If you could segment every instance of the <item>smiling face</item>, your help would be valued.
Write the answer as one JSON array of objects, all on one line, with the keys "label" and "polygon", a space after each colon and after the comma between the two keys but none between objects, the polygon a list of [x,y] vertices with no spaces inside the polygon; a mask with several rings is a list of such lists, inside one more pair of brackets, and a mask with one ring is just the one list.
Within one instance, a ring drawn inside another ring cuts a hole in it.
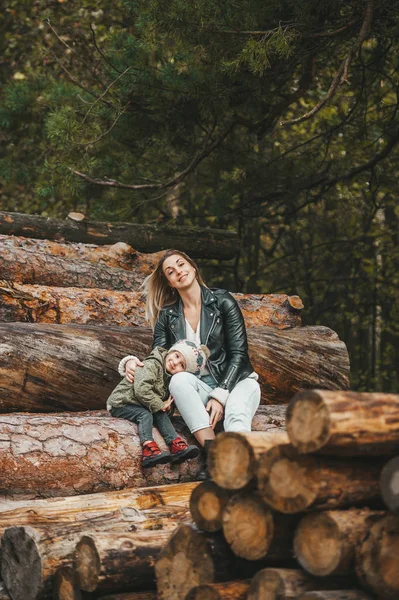
[{"label": "smiling face", "polygon": [[168,373],[173,375],[179,372],[182,372],[186,370],[186,362],[181,353],[177,351],[174,351],[167,354],[165,362],[165,368]]},{"label": "smiling face", "polygon": [[178,291],[188,289],[196,279],[196,270],[184,257],[178,254],[174,254],[166,258],[164,262],[163,261],[162,269],[170,287],[174,288]]}]

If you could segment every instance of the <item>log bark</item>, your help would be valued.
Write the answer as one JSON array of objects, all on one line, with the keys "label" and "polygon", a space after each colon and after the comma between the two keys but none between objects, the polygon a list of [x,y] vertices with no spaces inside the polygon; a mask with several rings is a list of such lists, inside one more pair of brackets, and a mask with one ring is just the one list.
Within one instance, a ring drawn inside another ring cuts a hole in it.
[{"label": "log bark", "polygon": [[398,456],[389,460],[382,470],[380,482],[381,493],[385,504],[392,512],[397,513],[399,512],[399,456]]},{"label": "log bark", "polygon": [[302,453],[309,453],[317,451],[327,454],[351,456],[362,455],[384,455],[399,451],[399,395],[379,393],[365,393],[318,390],[310,390],[296,394],[287,408],[287,432],[293,445]]},{"label": "log bark", "polygon": [[294,530],[299,518],[285,515],[273,515],[271,510],[264,503],[257,492],[244,492],[233,495],[223,513],[223,534],[232,551],[239,557],[252,561],[261,560],[266,558],[270,560],[288,561],[293,558],[292,547]]},{"label": "log bark", "polygon": [[46,240],[31,239],[23,237],[0,235],[0,251],[16,249],[22,249],[26,251],[87,262],[101,264],[115,268],[124,269],[130,271],[135,270],[145,277],[153,271],[162,255],[163,251],[149,254],[139,252],[124,242],[118,242],[112,245],[106,245],[100,246],[92,244],[72,243],[64,243]]},{"label": "log bark", "polygon": [[[24,322],[66,324],[74,323],[83,325],[100,324],[127,326],[131,325],[144,326],[148,324],[145,318],[145,296],[139,291],[123,291],[62,287],[53,287],[12,283],[2,280],[0,284],[0,320],[4,322]],[[265,326],[280,329],[287,329],[301,325],[300,311],[291,308],[292,297],[281,294],[259,295],[233,294],[240,306],[247,327]]]},{"label": "log bark", "polygon": [[366,537],[361,545],[357,548],[356,559],[356,573],[361,583],[375,594],[385,600],[396,600],[399,596],[399,518],[394,515],[387,515],[379,520],[371,526]]},{"label": "log bark", "polygon": [[317,591],[307,592],[299,596],[297,600],[373,600],[370,596],[365,594],[362,590],[337,590],[335,591]]},{"label": "log bark", "polygon": [[280,445],[261,456],[258,463],[257,478],[258,488],[265,502],[270,506],[283,513],[296,513],[314,508],[320,510],[372,505],[379,502],[379,477],[382,464],[378,461],[363,461],[354,458],[343,460],[301,455],[290,445]]},{"label": "log bark", "polygon": [[118,268],[110,267],[106,265],[34,252],[20,248],[15,248],[11,250],[7,248],[2,248],[0,254],[0,280],[22,284],[38,284],[46,286],[88,288],[95,288],[105,290],[112,290],[127,291],[138,290],[144,281],[145,275],[138,270],[128,271]]},{"label": "log bark", "polygon": [[226,432],[219,434],[210,447],[208,455],[208,468],[212,478],[217,485],[228,490],[239,490],[245,487],[255,476],[259,457],[276,445],[289,443],[288,437],[284,430],[277,429],[273,431],[260,431],[245,433]]},{"label": "log bark", "polygon": [[[14,323],[10,324],[0,323],[0,349],[2,385],[0,389],[0,411],[5,412],[24,410],[38,412],[103,408],[109,395],[120,379],[116,367],[121,357],[128,353],[143,357],[147,355],[152,341],[152,334],[148,328],[128,328]],[[284,403],[297,389],[305,387],[338,387],[347,385],[349,368],[346,349],[333,332],[328,330],[335,339],[328,342],[328,352],[325,343],[326,327],[305,327],[279,332],[265,327],[248,330],[249,353],[260,379],[263,403]],[[318,349],[321,353],[324,347],[326,353],[323,358],[317,357],[317,363],[312,362]],[[341,359],[333,368],[329,362],[333,363],[337,352],[341,352]],[[286,363],[282,352],[284,347],[287,358]],[[313,368],[313,374],[309,370],[309,363]],[[263,363],[261,359],[262,355],[267,357]],[[331,375],[326,378],[326,368]]]},{"label": "log bark", "polygon": [[193,491],[190,498],[190,512],[193,520],[199,529],[212,533],[221,530],[223,525],[223,519],[222,521],[223,512],[230,498],[230,494],[225,490],[221,488],[212,481],[204,481],[196,486]]},{"label": "log bark", "polygon": [[194,588],[186,595],[186,600],[246,600],[249,588],[249,581],[229,581],[231,582],[218,583],[203,585]]},{"label": "log bark", "polygon": [[125,242],[141,252],[151,253],[170,248],[176,248],[186,252],[194,258],[212,258],[224,260],[233,258],[237,251],[238,238],[236,232],[207,228],[181,227],[115,222],[98,222],[85,219],[81,221],[54,219],[33,215],[8,212],[0,212],[0,233],[3,234],[50,240],[78,242],[101,245],[107,245],[119,242]]},{"label": "log bark", "polygon": [[343,587],[343,582],[342,578],[331,578],[325,579],[313,577],[299,569],[266,568],[259,571],[253,578],[251,582],[247,600],[296,600],[300,595],[308,590],[338,589]]},{"label": "log bark", "polygon": [[300,522],[296,530],[294,540],[294,553],[299,563],[305,570],[313,575],[321,577],[354,573],[355,550],[363,540],[372,524],[384,514],[380,511],[371,511],[367,509],[349,509],[345,511],[329,511],[318,513],[312,513],[304,517]]},{"label": "log bark", "polygon": [[0,536],[7,527],[29,525],[33,527],[50,526],[61,526],[87,523],[94,519],[100,519],[112,514],[116,518],[126,516],[138,519],[142,511],[170,506],[177,508],[189,509],[190,497],[193,491],[199,485],[198,481],[141,488],[132,488],[116,491],[55,498],[43,498],[35,500],[18,500],[2,501],[0,508]]}]

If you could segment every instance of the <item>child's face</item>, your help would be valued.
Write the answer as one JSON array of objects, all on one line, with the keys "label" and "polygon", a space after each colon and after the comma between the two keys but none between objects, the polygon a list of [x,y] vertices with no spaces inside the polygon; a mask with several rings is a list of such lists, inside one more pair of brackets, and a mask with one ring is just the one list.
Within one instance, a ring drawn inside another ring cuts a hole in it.
[{"label": "child's face", "polygon": [[186,370],[186,362],[181,353],[177,351],[173,351],[167,355],[165,363],[165,367],[166,371],[170,374],[175,374]]}]

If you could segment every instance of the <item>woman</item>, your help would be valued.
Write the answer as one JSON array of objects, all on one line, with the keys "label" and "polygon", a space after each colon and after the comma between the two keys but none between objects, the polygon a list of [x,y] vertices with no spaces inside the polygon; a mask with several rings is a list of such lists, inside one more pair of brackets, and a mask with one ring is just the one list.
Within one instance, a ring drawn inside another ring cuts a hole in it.
[{"label": "woman", "polygon": [[[167,250],[155,270],[144,283],[147,293],[146,315],[154,330],[153,347],[160,346],[168,349],[180,339],[188,339],[208,346],[210,353],[206,372],[199,378],[192,374],[185,372],[175,374],[170,381],[170,392],[181,415],[201,446],[215,437],[214,429],[218,421],[224,419],[224,431],[250,431],[252,419],[260,402],[260,389],[248,355],[247,337],[243,317],[236,301],[227,291],[220,289],[210,289],[206,287],[196,265],[185,253],[175,250]],[[125,370],[126,379],[133,382],[135,367],[143,365],[136,357],[128,356],[121,361],[120,368]]]}]

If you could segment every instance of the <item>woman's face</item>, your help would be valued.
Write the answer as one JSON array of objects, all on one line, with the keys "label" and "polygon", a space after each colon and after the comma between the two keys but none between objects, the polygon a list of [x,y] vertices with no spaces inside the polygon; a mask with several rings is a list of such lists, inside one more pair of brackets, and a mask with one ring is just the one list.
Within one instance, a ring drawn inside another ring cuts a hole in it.
[{"label": "woman's face", "polygon": [[182,255],[175,254],[168,257],[164,262],[162,266],[163,272],[171,288],[172,287],[179,291],[189,288],[196,279],[196,270]]}]

